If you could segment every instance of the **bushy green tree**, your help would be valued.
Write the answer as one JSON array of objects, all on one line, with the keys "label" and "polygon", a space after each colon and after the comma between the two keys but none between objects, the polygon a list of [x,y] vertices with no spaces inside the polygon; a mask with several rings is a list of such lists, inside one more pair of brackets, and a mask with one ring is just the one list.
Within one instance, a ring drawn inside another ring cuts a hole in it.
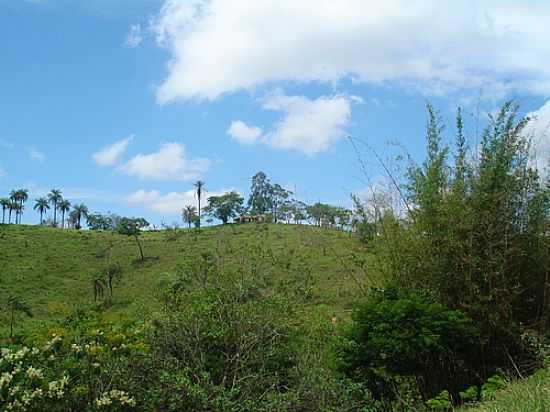
[{"label": "bushy green tree", "polygon": [[206,213],[222,221],[223,225],[227,223],[232,219],[242,213],[244,200],[236,191],[231,191],[219,196],[212,196],[208,198],[208,205],[204,209]]}]

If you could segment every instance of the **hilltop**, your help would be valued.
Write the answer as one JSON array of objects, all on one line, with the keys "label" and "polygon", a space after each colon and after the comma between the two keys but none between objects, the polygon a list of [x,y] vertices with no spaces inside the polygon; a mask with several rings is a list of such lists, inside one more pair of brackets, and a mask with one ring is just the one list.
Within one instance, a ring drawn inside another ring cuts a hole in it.
[{"label": "hilltop", "polygon": [[[203,254],[211,254],[219,264],[254,265],[277,280],[289,282],[290,286],[311,288],[305,306],[325,304],[333,308],[336,314],[350,308],[354,299],[367,284],[375,284],[375,277],[366,277],[365,267],[368,257],[365,246],[349,233],[335,230],[302,225],[264,224],[206,226],[200,231],[183,229],[154,232],[144,232],[141,238],[146,259],[141,263],[134,239],[112,232],[65,230],[43,227],[16,225],[3,225],[0,230],[0,301],[5,302],[9,294],[28,304],[34,316],[31,318],[20,316],[16,333],[23,333],[64,318],[76,309],[94,306],[92,279],[99,274],[111,263],[118,263],[122,269],[122,277],[114,284],[114,297],[104,314],[114,319],[121,317],[133,318],[146,316],[157,307],[159,286],[165,278],[205,258]],[[8,320],[6,312],[0,316],[0,335],[6,336]]]}]

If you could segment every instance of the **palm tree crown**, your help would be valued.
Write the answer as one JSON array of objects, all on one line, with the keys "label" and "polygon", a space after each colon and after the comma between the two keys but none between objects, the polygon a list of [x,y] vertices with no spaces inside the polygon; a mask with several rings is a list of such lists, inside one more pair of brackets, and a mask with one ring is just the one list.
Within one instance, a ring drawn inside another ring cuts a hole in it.
[{"label": "palm tree crown", "polygon": [[88,208],[83,204],[75,204],[73,208],[74,218],[76,222],[75,226],[76,230],[81,228],[81,220],[83,217],[87,217],[89,213]]},{"label": "palm tree crown", "polygon": [[42,197],[35,200],[35,204],[33,208],[35,210],[39,212],[40,214],[40,223],[42,226],[43,222],[43,216],[46,211],[50,208],[49,203],[47,198],[43,197]]},{"label": "palm tree crown", "polygon": [[57,218],[56,212],[57,214],[58,205],[63,199],[61,190],[57,189],[52,189],[48,195],[49,202],[53,205],[54,217],[54,226],[58,225],[57,224],[57,221],[56,216]]},{"label": "palm tree crown", "polygon": [[59,212],[60,210],[62,214],[61,224],[62,222],[62,228],[64,227],[65,215],[65,213],[69,211],[71,206],[71,202],[65,199],[62,199],[58,204],[57,208],[58,208]]}]

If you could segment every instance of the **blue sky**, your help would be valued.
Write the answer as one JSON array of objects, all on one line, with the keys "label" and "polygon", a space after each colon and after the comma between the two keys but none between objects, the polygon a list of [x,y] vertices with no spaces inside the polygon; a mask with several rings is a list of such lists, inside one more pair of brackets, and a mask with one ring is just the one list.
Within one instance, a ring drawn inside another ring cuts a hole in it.
[{"label": "blue sky", "polygon": [[[539,145],[535,156],[540,165],[549,157],[550,145],[544,133],[550,121],[550,49],[547,45],[550,8],[545,2],[472,1],[456,2],[421,1],[413,9],[407,1],[395,0],[367,5],[364,0],[304,0],[300,2],[265,0],[0,0],[0,151],[0,197],[17,187],[29,188],[32,199],[58,187],[71,202],[85,202],[92,211],[113,211],[123,215],[144,216],[154,223],[179,221],[179,209],[194,201],[191,184],[200,177],[211,195],[233,188],[247,195],[251,175],[262,169],[272,180],[296,190],[298,199],[348,205],[350,193],[363,191],[367,184],[347,135],[358,136],[386,157],[395,152],[387,142],[400,142],[417,162],[422,160],[424,145],[425,101],[431,100],[451,126],[457,104],[463,106],[468,118],[487,115],[506,99],[515,98],[525,113],[537,113],[538,119],[532,130]],[[372,183],[384,175],[370,153],[363,153]],[[32,223],[39,219],[29,203],[22,221]],[[468,130],[473,143],[475,122],[470,121]],[[452,139],[452,127],[447,128],[447,138]]]}]

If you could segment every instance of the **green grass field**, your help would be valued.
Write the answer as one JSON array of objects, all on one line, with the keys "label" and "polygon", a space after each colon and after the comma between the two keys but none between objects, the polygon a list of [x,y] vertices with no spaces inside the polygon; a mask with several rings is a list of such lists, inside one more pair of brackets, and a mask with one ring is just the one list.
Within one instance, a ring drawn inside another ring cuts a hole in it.
[{"label": "green grass field", "polygon": [[484,402],[468,408],[463,408],[459,411],[470,412],[546,412],[550,411],[550,371],[546,369],[538,372],[524,380],[512,383],[506,388],[496,393],[496,398],[494,401]]},{"label": "green grass field", "polygon": [[[368,285],[376,285],[376,277],[366,275],[364,259],[369,259],[365,249],[350,233],[307,226],[289,225],[262,225],[250,224],[207,227],[199,233],[193,230],[185,230],[144,233],[141,237],[146,258],[145,262],[141,263],[134,239],[110,232],[78,231],[29,226],[4,225],[0,227],[0,304],[5,305],[9,294],[30,305],[34,318],[19,316],[15,333],[21,334],[52,323],[70,314],[75,308],[93,306],[92,277],[112,262],[118,262],[123,268],[122,280],[115,284],[113,304],[105,313],[105,317],[120,318],[144,317],[158,306],[156,295],[162,278],[176,272],[179,264],[195,261],[200,254],[208,251],[214,254],[220,265],[255,266],[273,278],[283,280],[300,271],[306,273],[311,282],[312,296],[307,305],[325,304],[333,307],[336,314],[349,309],[354,298]],[[8,332],[8,314],[3,310],[0,316],[0,336],[5,337]]]}]

